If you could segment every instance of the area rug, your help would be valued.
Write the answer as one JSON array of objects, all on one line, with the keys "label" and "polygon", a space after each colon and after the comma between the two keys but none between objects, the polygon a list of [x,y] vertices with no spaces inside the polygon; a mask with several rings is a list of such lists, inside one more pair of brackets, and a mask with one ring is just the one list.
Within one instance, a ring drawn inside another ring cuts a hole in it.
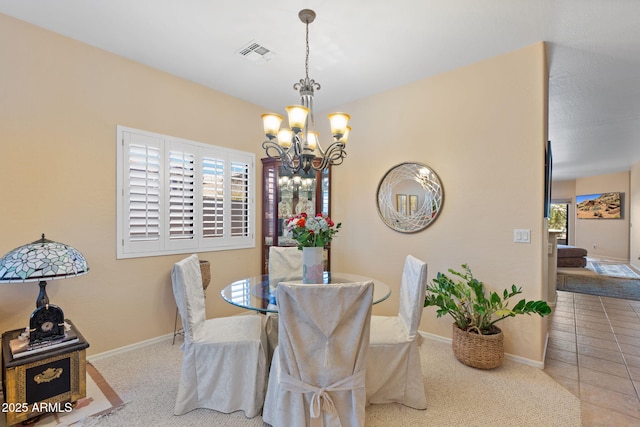
[{"label": "area rug", "polygon": [[557,289],[561,291],[565,291],[600,296],[634,300],[640,300],[640,279],[636,280],[596,275],[580,275],[558,274],[557,279]]},{"label": "area rug", "polygon": [[[44,415],[35,422],[29,424],[30,426],[45,427],[50,427],[54,426],[59,427],[86,427],[96,425],[100,418],[105,415],[113,412],[123,406],[123,402],[93,365],[87,363],[86,392],[86,397],[79,400],[73,410],[67,413],[64,412]],[[5,427],[6,423],[4,415],[0,421],[0,427]]]},{"label": "area rug", "polygon": [[600,275],[623,278],[634,279],[640,279],[640,274],[636,273],[632,268],[625,264],[619,264],[605,263],[593,261],[589,263],[588,268],[594,271]]}]

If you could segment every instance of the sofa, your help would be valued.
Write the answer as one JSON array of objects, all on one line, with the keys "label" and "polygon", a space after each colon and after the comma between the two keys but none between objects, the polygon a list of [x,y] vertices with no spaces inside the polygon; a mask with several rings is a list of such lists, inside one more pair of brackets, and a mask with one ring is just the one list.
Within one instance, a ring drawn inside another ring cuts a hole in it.
[{"label": "sofa", "polygon": [[587,250],[582,248],[566,245],[557,245],[557,267],[586,267],[587,263],[586,257],[587,255]]}]

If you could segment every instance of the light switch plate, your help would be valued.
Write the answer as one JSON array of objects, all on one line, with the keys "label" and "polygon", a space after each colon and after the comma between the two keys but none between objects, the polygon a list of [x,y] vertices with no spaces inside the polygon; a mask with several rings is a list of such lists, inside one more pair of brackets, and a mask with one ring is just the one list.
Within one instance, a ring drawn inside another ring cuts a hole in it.
[{"label": "light switch plate", "polygon": [[517,243],[530,243],[530,229],[514,229],[514,242]]}]

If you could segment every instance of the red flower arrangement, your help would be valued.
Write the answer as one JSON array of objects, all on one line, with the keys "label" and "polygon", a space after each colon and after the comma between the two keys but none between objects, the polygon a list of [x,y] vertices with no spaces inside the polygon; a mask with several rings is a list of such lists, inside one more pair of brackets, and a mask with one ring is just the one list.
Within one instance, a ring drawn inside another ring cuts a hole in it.
[{"label": "red flower arrangement", "polygon": [[314,217],[310,217],[304,212],[291,217],[286,220],[287,229],[292,233],[292,237],[299,243],[299,248],[306,247],[323,247],[329,244],[335,235],[341,227],[341,223],[335,224],[330,217],[319,213]]}]

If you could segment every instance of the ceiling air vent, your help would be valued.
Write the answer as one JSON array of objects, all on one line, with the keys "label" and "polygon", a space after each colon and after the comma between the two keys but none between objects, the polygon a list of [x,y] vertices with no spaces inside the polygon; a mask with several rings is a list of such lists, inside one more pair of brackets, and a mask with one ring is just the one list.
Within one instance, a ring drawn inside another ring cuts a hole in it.
[{"label": "ceiling air vent", "polygon": [[262,63],[271,60],[274,54],[271,50],[265,47],[254,41],[251,41],[241,48],[237,53],[245,58],[253,62],[258,62]]}]

